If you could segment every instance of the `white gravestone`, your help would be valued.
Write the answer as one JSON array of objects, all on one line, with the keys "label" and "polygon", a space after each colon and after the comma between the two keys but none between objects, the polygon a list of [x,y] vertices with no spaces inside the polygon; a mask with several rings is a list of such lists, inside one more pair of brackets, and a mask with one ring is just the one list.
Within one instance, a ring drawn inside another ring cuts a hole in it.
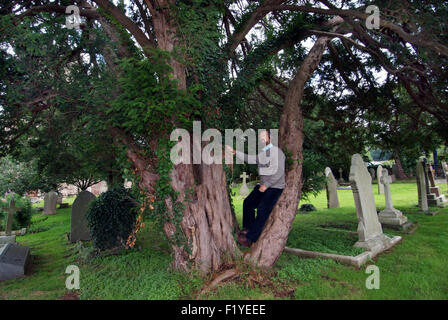
[{"label": "white gravestone", "polygon": [[46,192],[44,199],[44,206],[43,215],[51,215],[56,214],[56,208],[58,199],[58,195],[55,191],[51,191],[47,193]]},{"label": "white gravestone", "polygon": [[377,168],[377,173],[378,189],[378,194],[384,194],[384,185],[380,182],[383,171],[383,169],[381,165],[380,164]]},{"label": "white gravestone", "polygon": [[249,190],[246,183],[246,180],[248,177],[246,173],[247,172],[242,172],[244,173],[240,176],[243,180],[243,182],[239,192],[239,195],[241,195],[245,196],[249,194]]},{"label": "white gravestone", "polygon": [[325,170],[326,181],[327,203],[327,207],[330,208],[339,208],[339,203],[337,191],[338,184],[337,181],[332,173],[331,169],[328,166]]},{"label": "white gravestone", "polygon": [[428,212],[428,208],[427,189],[426,183],[425,172],[424,163],[422,159],[420,159],[417,164],[416,171],[416,175],[418,194],[418,199],[419,207],[422,211],[427,212]]},{"label": "white gravestone", "polygon": [[386,208],[379,213],[379,220],[382,225],[402,226],[408,221],[407,217],[403,216],[402,212],[394,208],[391,196],[391,192],[390,185],[392,182],[387,169],[383,169],[380,183],[384,185],[385,195],[385,202]]},{"label": "white gravestone", "polygon": [[392,239],[383,234],[382,228],[378,218],[372,187],[372,180],[360,154],[354,154],[352,159],[349,179],[352,187],[358,220],[358,233],[359,239],[353,246],[363,248],[369,251],[378,252],[382,251],[390,247],[400,239],[400,237],[395,237]]}]

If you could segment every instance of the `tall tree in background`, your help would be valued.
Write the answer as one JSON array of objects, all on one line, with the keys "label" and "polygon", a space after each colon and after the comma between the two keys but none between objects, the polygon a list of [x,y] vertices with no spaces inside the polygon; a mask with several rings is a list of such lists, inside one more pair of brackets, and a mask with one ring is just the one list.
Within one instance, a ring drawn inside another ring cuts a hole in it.
[{"label": "tall tree in background", "polygon": [[[1,71],[0,120],[3,130],[0,136],[3,151],[8,152],[17,145],[18,138],[43,124],[42,119],[52,119],[54,112],[63,111],[86,117],[85,126],[93,126],[96,132],[106,133],[132,164],[132,170],[139,179],[139,186],[146,199],[144,208],[156,208],[174,253],[173,267],[188,271],[192,265],[206,271],[218,269],[226,259],[240,255],[232,234],[236,227],[223,166],[219,164],[173,165],[169,162],[170,134],[175,127],[191,128],[192,120],[200,120],[203,128],[232,128],[247,106],[252,93],[263,85],[284,95],[271,102],[281,101],[281,112],[277,123],[280,130],[280,146],[288,155],[287,186],[271,215],[261,236],[245,257],[259,266],[270,267],[277,261],[284,247],[295,216],[303,185],[304,114],[314,118],[337,122],[350,112],[350,104],[338,104],[331,108],[307,111],[302,103],[307,87],[313,88],[312,82],[325,83],[325,78],[312,76],[323,69],[336,70],[339,65],[351,65],[354,78],[338,68],[341,77],[353,91],[353,96],[361,97],[375,85],[371,68],[384,68],[394,80],[401,83],[421,111],[432,115],[437,121],[441,136],[448,122],[446,103],[446,74],[443,70],[448,54],[444,30],[446,22],[446,5],[442,0],[423,4],[411,1],[377,1],[381,14],[379,29],[366,27],[366,1],[344,1],[341,8],[338,1],[216,1],[132,0],[127,7],[121,2],[97,0],[76,2],[85,20],[80,31],[63,29],[65,10],[70,1],[4,1],[1,10]],[[367,106],[347,118],[362,124]],[[306,39],[314,41],[309,51],[301,45]],[[326,59],[327,49],[331,51],[334,60]],[[335,100],[330,91],[328,100]]]}]

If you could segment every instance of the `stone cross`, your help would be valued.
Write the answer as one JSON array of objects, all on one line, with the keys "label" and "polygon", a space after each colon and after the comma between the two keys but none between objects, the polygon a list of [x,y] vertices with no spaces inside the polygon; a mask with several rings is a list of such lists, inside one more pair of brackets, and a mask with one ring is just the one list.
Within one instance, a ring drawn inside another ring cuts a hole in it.
[{"label": "stone cross", "polygon": [[340,179],[339,177],[339,182],[344,182],[342,175],[343,170],[341,169],[343,168],[339,168],[338,172],[339,170]]},{"label": "stone cross", "polygon": [[384,185],[385,195],[385,201],[386,209],[393,209],[393,205],[391,197],[390,183],[391,185],[392,181],[392,180],[388,173],[388,171],[387,169],[383,169],[381,178],[380,179],[380,183]]},{"label": "stone cross", "polygon": [[393,207],[390,184],[392,183],[392,179],[389,175],[388,170],[384,167],[381,178],[379,182],[384,185],[385,203],[385,209],[379,213],[379,220],[382,225],[399,226],[404,225],[407,221],[407,217],[403,216],[401,211],[398,210]]},{"label": "stone cross", "polygon": [[239,192],[240,195],[247,195],[249,194],[249,190],[246,183],[246,180],[249,176],[245,173],[247,172],[242,172],[244,173],[240,176],[243,180],[243,182]]},{"label": "stone cross", "polygon": [[12,232],[12,226],[14,214],[21,208],[16,207],[15,205],[15,201],[13,198],[10,202],[10,205],[8,210],[8,214],[6,222],[6,236],[10,236]]}]

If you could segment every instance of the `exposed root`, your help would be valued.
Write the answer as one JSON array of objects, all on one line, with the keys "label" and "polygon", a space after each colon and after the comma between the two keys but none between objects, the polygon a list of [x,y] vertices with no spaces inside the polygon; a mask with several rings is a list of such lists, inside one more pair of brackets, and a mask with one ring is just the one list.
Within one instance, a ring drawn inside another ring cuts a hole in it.
[{"label": "exposed root", "polygon": [[230,280],[236,277],[239,273],[237,269],[233,268],[225,271],[216,277],[211,283],[201,290],[200,294],[203,294],[217,287],[221,282],[225,281]]}]

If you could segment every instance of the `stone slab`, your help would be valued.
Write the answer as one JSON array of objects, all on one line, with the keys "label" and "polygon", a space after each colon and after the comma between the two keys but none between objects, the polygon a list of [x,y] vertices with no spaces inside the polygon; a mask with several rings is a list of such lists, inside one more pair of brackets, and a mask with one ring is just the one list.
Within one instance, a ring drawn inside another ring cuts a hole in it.
[{"label": "stone slab", "polygon": [[16,241],[16,236],[14,235],[6,236],[6,235],[4,236],[0,236],[0,245],[5,245],[9,243],[15,243]]},{"label": "stone slab", "polygon": [[31,263],[31,256],[29,248],[17,244],[9,243],[3,249],[0,255],[0,281],[8,280],[20,277],[25,275]]}]

